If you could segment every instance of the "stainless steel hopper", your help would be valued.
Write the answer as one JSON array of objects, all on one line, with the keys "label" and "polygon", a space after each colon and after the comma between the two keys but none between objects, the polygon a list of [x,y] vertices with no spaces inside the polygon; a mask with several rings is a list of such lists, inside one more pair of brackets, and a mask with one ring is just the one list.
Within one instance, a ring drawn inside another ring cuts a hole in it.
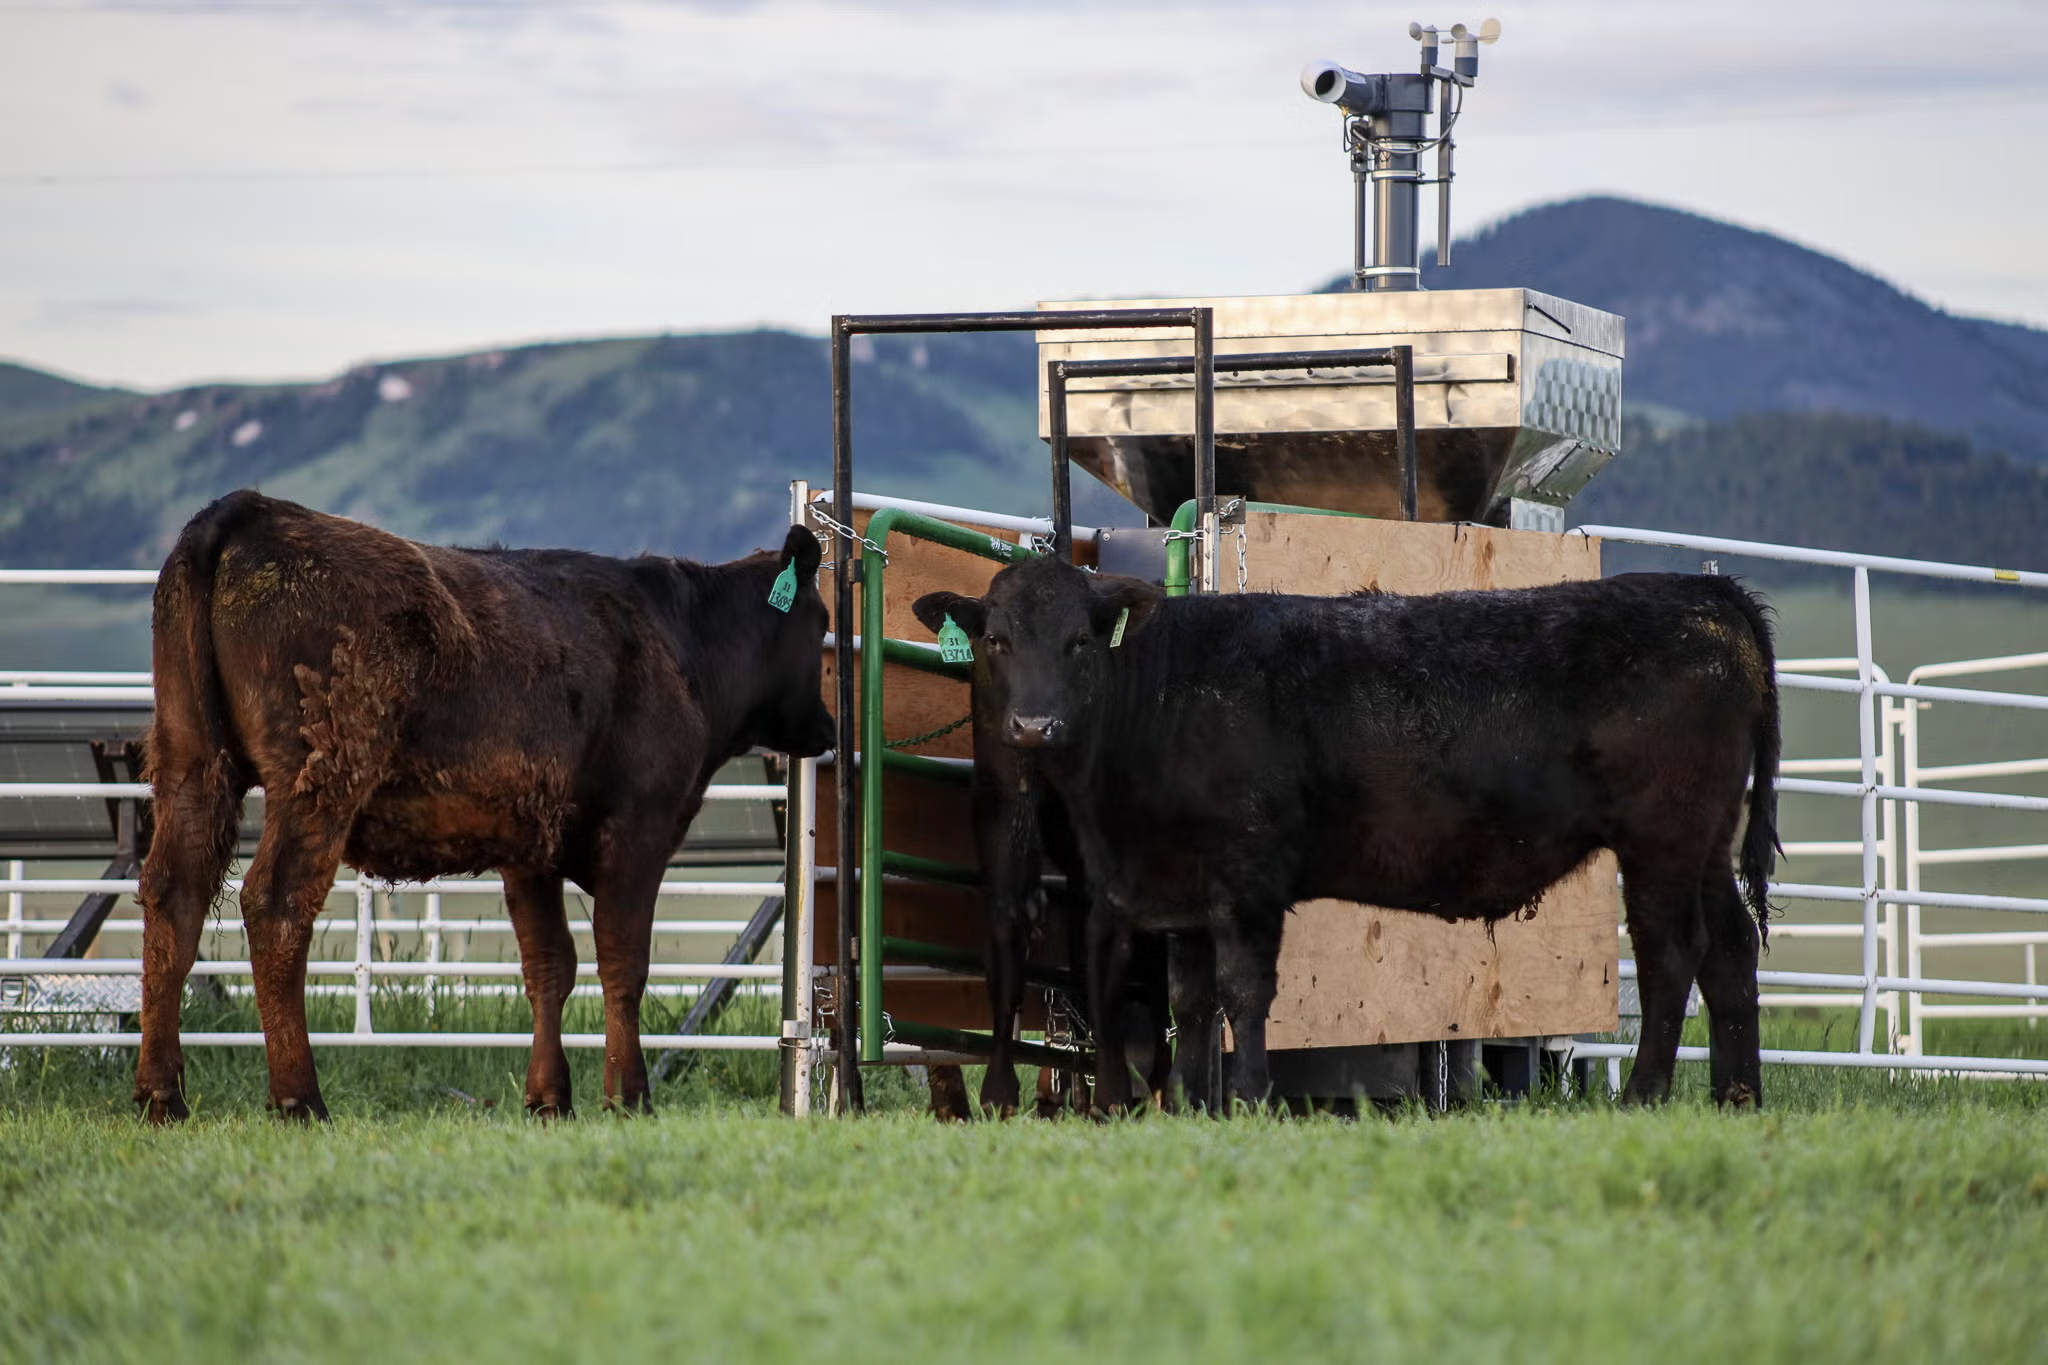
[{"label": "stainless steel hopper", "polygon": [[[1619,450],[1623,319],[1533,290],[1501,289],[1155,300],[1127,306],[1154,308],[1213,307],[1217,355],[1413,345],[1420,516],[1424,520],[1543,525]],[[1216,375],[1216,489],[1258,500],[1398,518],[1401,508],[1391,369],[1329,369]],[[1076,378],[1068,380],[1068,421],[1073,459],[1154,517],[1165,521],[1194,493],[1192,381],[1188,377]],[[1152,332],[1103,330],[1040,332],[1040,362],[1181,355],[1188,344]],[[1041,310],[1099,309],[1101,302],[1048,302]],[[1039,433],[1050,435],[1042,364]]]}]

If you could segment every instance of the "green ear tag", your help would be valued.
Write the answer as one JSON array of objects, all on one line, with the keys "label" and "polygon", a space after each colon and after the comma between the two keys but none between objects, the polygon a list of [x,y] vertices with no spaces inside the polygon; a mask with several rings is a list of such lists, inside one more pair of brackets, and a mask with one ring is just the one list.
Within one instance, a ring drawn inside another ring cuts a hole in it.
[{"label": "green ear tag", "polygon": [[1112,632],[1110,643],[1110,648],[1117,648],[1121,644],[1131,609],[1127,607],[1121,610]]},{"label": "green ear tag", "polygon": [[792,607],[797,595],[797,584],[793,559],[783,569],[774,581],[767,599],[770,606],[779,611],[787,613]]},{"label": "green ear tag", "polygon": [[973,656],[970,639],[966,632],[954,622],[951,616],[946,615],[938,635],[941,659],[948,663],[964,663],[972,661]]}]

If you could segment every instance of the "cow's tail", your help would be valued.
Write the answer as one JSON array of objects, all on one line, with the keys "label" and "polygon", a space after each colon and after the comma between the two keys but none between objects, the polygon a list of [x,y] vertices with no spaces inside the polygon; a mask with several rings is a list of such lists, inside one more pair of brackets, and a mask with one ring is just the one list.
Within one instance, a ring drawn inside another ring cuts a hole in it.
[{"label": "cow's tail", "polygon": [[1775,658],[1768,608],[1750,591],[1730,581],[1731,600],[1746,620],[1760,666],[1757,709],[1752,724],[1753,761],[1748,817],[1738,856],[1738,871],[1746,903],[1766,940],[1770,906],[1767,899],[1768,881],[1782,848],[1777,831],[1777,778],[1782,747],[1779,692],[1775,677]]},{"label": "cow's tail", "polygon": [[157,703],[147,755],[147,777],[155,784],[157,836],[151,848],[170,856],[176,848],[196,844],[207,852],[206,861],[225,867],[234,846],[240,792],[230,717],[212,635],[215,579],[226,543],[264,509],[261,496],[245,489],[211,503],[186,526],[160,572],[153,600],[152,668]]}]

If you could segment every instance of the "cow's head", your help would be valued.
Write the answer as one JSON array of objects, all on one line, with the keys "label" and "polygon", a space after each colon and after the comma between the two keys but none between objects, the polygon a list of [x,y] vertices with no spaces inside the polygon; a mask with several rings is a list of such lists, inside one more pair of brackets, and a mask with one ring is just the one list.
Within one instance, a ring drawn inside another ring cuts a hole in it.
[{"label": "cow's head", "polygon": [[993,694],[977,701],[977,711],[993,720],[998,740],[1014,748],[1057,754],[1085,743],[1088,718],[1102,693],[1120,620],[1124,644],[1143,627],[1164,596],[1160,587],[1136,578],[1089,574],[1052,556],[1017,563],[998,574],[980,599],[943,591],[926,595],[913,604],[918,620],[937,633],[948,617],[971,638],[976,657],[975,683]]},{"label": "cow's head", "polygon": [[[781,550],[750,591],[759,595],[749,607],[769,618],[772,630],[762,676],[773,681],[753,713],[748,742],[800,757],[813,757],[833,748],[836,740],[835,723],[821,696],[823,638],[829,615],[815,584],[822,551],[816,538],[803,526],[792,526]],[[793,576],[795,593],[784,611],[771,597],[785,569]]]}]

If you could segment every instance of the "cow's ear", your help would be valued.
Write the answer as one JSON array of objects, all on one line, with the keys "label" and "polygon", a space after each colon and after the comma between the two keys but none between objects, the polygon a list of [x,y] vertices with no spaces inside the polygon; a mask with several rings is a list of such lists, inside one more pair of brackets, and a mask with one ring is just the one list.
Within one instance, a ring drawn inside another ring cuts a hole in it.
[{"label": "cow's ear", "polygon": [[936,635],[948,617],[970,636],[978,637],[983,633],[986,617],[981,599],[945,591],[938,591],[921,596],[913,605],[913,612],[922,623]]},{"label": "cow's ear", "polygon": [[1120,618],[1123,622],[1123,638],[1142,628],[1165,598],[1164,590],[1159,586],[1142,579],[1117,575],[1097,575],[1091,580],[1094,596],[1090,620],[1097,632],[1114,631]]},{"label": "cow's ear", "polygon": [[821,560],[821,548],[815,535],[802,525],[792,525],[785,541],[782,554],[783,562],[787,564],[793,563],[799,580],[813,580]]}]

